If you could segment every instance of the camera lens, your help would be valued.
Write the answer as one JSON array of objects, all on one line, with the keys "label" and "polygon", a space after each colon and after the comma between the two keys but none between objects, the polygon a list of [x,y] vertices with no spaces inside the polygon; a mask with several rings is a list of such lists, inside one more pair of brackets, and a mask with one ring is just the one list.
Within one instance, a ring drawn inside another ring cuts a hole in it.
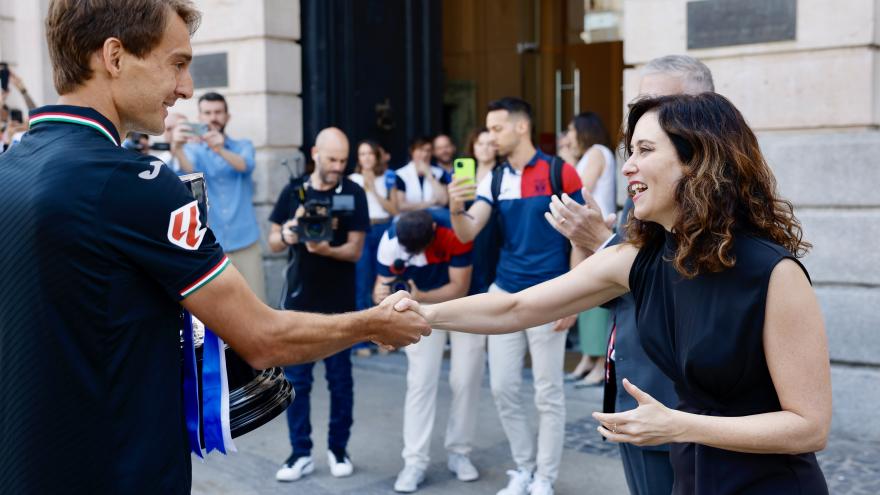
[{"label": "camera lens", "polygon": [[314,223],[307,223],[305,227],[306,227],[306,235],[311,238],[315,238],[323,236],[324,231],[323,227],[323,223],[319,222]]}]

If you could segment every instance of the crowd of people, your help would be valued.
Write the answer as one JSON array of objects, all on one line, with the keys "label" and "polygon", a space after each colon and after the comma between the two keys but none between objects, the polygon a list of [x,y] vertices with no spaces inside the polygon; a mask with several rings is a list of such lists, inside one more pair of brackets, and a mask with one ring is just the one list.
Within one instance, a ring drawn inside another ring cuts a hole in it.
[{"label": "crowd of people", "polygon": [[[315,362],[323,361],[331,396],[326,462],[333,477],[350,476],[355,468],[347,449],[353,423],[352,346],[372,342],[384,349],[403,348],[408,362],[400,470],[393,486],[397,492],[414,493],[425,481],[443,354],[449,343],[452,401],[445,434],[448,467],[462,483],[480,478],[471,457],[483,374],[488,367],[491,394],[510,448],[509,480],[497,495],[553,495],[565,444],[565,376],[581,385],[604,384],[606,405],[594,415],[599,435],[619,444],[628,486],[636,494],[828,493],[814,452],[825,447],[831,418],[830,370],[821,313],[800,258],[808,248],[790,203],[777,196],[775,180],[743,115],[715,90],[709,68],[691,57],[674,55],[652,60],[641,70],[639,97],[631,103],[623,135],[624,162],[619,169],[608,130],[594,112],[575,116],[553,155],[535,147],[530,103],[510,96],[489,103],[484,126],[471,132],[464,155],[473,159],[473,175],[457,173],[455,145],[449,135],[413,138],[408,162],[393,170],[386,150],[367,138],[351,149],[348,135],[334,127],[321,130],[309,152],[314,169],[284,187],[269,218],[269,250],[288,253],[282,298],[275,310],[266,306],[260,232],[253,204],[254,145],[225,133],[231,113],[224,96],[210,92],[199,97],[197,119],[167,112],[168,101],[192,97],[190,38],[201,17],[188,1],[133,3],[129,9],[96,8],[93,3],[52,0],[45,26],[60,104],[31,109],[28,133],[5,126],[19,140],[0,156],[0,202],[8,215],[0,216],[0,257],[16,261],[0,287],[0,370],[3,392],[18,391],[19,405],[0,417],[3,486],[15,492],[188,492],[190,456],[181,412],[179,335],[175,331],[182,306],[210,327],[255,369],[282,365],[297,394],[287,413],[291,453],[276,474],[278,481],[296,481],[314,472],[309,404]],[[207,229],[195,215],[183,223],[179,212],[195,204],[175,175],[204,173],[211,199]],[[577,323],[583,358],[568,376],[563,370],[567,331]],[[523,365],[529,352],[538,425],[524,414]],[[616,180],[626,180],[627,202],[617,213]],[[137,133],[165,134],[160,146]],[[51,478],[41,474],[48,463],[56,470]]]},{"label": "crowd of people", "polygon": [[[337,312],[378,303],[398,288],[409,292],[408,304],[432,322],[433,334],[404,349],[408,364],[404,410],[402,468],[394,484],[395,492],[414,493],[425,480],[443,350],[449,349],[451,401],[445,436],[448,468],[463,482],[479,479],[479,471],[469,457],[477,430],[476,411],[486,360],[493,399],[509,443],[512,463],[508,483],[497,495],[552,494],[563,450],[565,417],[565,378],[580,386],[605,385],[604,413],[597,413],[601,434],[619,443],[627,483],[632,493],[739,493],[757,477],[771,478],[756,493],[771,493],[806,481],[820,494],[824,485],[814,455],[801,453],[822,443],[807,444],[780,458],[750,455],[765,449],[787,451],[794,435],[777,435],[762,448],[743,447],[749,439],[707,438],[704,446],[686,442],[636,414],[646,410],[661,416],[674,408],[701,415],[730,416],[743,411],[779,411],[767,375],[797,391],[803,382],[786,374],[788,365],[773,341],[755,339],[755,319],[732,317],[738,311],[775,302],[781,287],[804,287],[802,267],[785,262],[807,247],[786,203],[764,182],[761,193],[773,208],[752,218],[735,205],[729,215],[741,223],[723,225],[737,249],[712,260],[709,252],[669,269],[662,264],[679,242],[694,254],[707,249],[707,240],[679,239],[668,232],[700,228],[669,216],[670,200],[645,201],[647,189],[673,188],[682,175],[633,181],[638,167],[651,171],[651,159],[639,159],[658,150],[663,132],[685,168],[697,167],[694,148],[702,147],[701,160],[717,163],[725,157],[699,140],[723,139],[711,132],[738,132],[743,138],[724,152],[750,154],[751,180],[767,180],[751,133],[730,103],[715,94],[710,70],[695,58],[673,55],[653,60],[642,69],[639,93],[626,127],[628,200],[620,213],[616,204],[617,161],[608,131],[596,113],[577,114],[559,139],[556,157],[537,149],[531,141],[532,117],[528,102],[506,97],[489,104],[485,127],[471,132],[464,156],[474,159],[476,177],[456,177],[453,165],[456,148],[448,135],[412,139],[409,162],[395,171],[389,170],[380,145],[367,139],[356,147],[356,172],[348,177],[364,189],[354,193],[354,205],[368,205],[354,237],[350,221],[341,216],[349,237],[329,243],[357,242],[364,247],[352,274],[334,280],[356,280],[354,299],[344,294],[348,306],[297,306],[293,308]],[[332,399],[328,461],[333,476],[349,476],[354,468],[345,448],[352,422],[351,367],[348,350],[325,360]],[[714,348],[704,362],[687,355],[670,355],[661,342],[651,343],[672,329],[639,317],[638,307],[660,323],[676,311],[719,324],[711,339],[673,324],[688,345],[718,345],[724,331],[752,332],[747,343],[725,349]],[[324,130],[312,151],[316,171],[304,180],[311,188],[343,194],[350,186],[343,176],[348,140],[339,129]],[[288,409],[293,452],[276,475],[278,480],[293,481],[314,472],[307,420],[311,367],[306,380],[293,383],[306,394],[301,407]],[[729,379],[747,375],[742,384],[700,383],[702,373],[679,375],[681,367],[706,365],[736,352],[766,347],[773,353],[757,371],[730,372]],[[297,244],[296,219],[302,215],[302,202],[287,205],[290,192],[285,190],[272,217],[272,249],[319,253],[315,246]],[[807,413],[803,391],[786,396],[787,404],[804,414],[787,425],[806,435],[809,426],[827,435],[828,402]],[[526,419],[521,391],[525,352],[529,352],[538,418],[537,431]],[[722,483],[694,467],[708,459],[750,467]],[[583,358],[568,375],[562,371],[567,332],[576,321]],[[741,302],[724,311],[696,301],[725,294],[732,287],[745,287]],[[519,314],[503,299],[461,299],[483,293],[521,295],[530,299]],[[599,285],[608,270],[647,277],[660,286],[635,289],[637,280],[618,277]],[[708,130],[683,128],[700,112],[720,122]],[[757,225],[774,224],[771,252],[763,252]],[[633,258],[632,246],[653,247],[666,243],[654,259]],[[771,284],[770,290],[740,284],[770,274],[787,280]],[[822,328],[814,328],[812,341],[803,351],[822,354]],[[670,304],[681,293],[676,278],[694,281],[683,293],[695,302]],[[528,321],[546,321],[552,313],[558,319],[514,332]],[[729,279],[719,284],[709,273],[725,269]],[[637,128],[646,114],[653,118],[649,132]],[[636,197],[648,204],[646,213],[633,208]],[[549,295],[561,292],[572,295],[570,304]],[[784,413],[766,421],[766,425],[785,423]],[[590,308],[568,316],[563,308]],[[316,272],[309,283],[324,288]],[[776,327],[777,340],[792,336]],[[659,222],[667,232],[665,238],[651,222]],[[568,273],[579,273],[580,288]],[[307,257],[296,271],[304,274]],[[819,383],[828,383],[819,369]],[[335,148],[325,142],[331,134]]]}]

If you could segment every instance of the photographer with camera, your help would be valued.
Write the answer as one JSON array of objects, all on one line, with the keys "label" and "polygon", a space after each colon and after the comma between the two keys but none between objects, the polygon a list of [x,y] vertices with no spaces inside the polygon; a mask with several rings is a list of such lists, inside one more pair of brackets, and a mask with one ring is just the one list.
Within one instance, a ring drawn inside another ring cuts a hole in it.
[{"label": "photographer with camera", "polygon": [[[404,447],[402,453],[405,464],[394,485],[395,492],[413,493],[423,481],[429,462],[430,441],[435,417],[437,391],[447,333],[451,344],[451,368],[449,377],[452,399],[446,431],[445,446],[448,452],[448,467],[460,481],[475,481],[480,475],[469,459],[476,428],[477,408],[485,363],[485,336],[434,329],[430,337],[405,348],[408,364],[403,431]],[[446,210],[435,209],[403,213],[383,236],[378,249],[378,273],[373,296],[377,302],[398,290],[409,290],[412,298],[423,303],[437,303],[465,296],[469,290],[472,271],[472,243],[460,242],[452,230]]]},{"label": "photographer with camera", "polygon": [[[283,308],[330,314],[354,311],[356,307],[355,282],[355,266],[361,255],[366,234],[370,227],[366,195],[362,188],[344,177],[349,151],[349,142],[344,133],[335,127],[320,131],[311,152],[316,168],[311,175],[293,180],[282,191],[270,217],[269,247],[275,253],[289,248],[289,264],[282,304]],[[350,348],[323,359],[331,400],[328,439],[328,464],[334,477],[349,476],[354,470],[346,451],[352,423],[353,395]],[[292,453],[275,475],[278,481],[294,481],[315,471],[311,453],[310,395],[314,362],[285,368],[286,374],[296,391],[296,398],[287,410],[287,415]]]}]

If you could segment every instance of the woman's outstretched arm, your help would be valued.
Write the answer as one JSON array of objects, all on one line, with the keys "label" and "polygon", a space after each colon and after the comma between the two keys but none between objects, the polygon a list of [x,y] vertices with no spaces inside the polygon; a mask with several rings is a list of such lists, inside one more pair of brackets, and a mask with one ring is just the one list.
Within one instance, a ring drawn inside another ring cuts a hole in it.
[{"label": "woman's outstretched arm", "polygon": [[398,310],[413,309],[422,314],[433,328],[437,328],[483,334],[495,334],[508,333],[550,322],[601,304],[627,292],[629,272],[638,250],[630,244],[622,244],[604,250],[590,257],[565,274],[541,284],[513,294],[495,292],[458,299],[438,304],[420,306],[412,300],[404,300],[395,305]]}]

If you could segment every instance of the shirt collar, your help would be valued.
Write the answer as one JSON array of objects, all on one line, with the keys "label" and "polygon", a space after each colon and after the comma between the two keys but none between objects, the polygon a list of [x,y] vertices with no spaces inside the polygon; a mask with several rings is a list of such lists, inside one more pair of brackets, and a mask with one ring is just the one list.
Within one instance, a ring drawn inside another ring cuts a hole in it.
[{"label": "shirt collar", "polygon": [[31,127],[46,123],[63,123],[81,125],[90,127],[112,141],[116,146],[120,145],[119,135],[115,126],[105,117],[93,108],[68,105],[48,105],[34,109],[30,113],[29,121]]},{"label": "shirt collar", "polygon": [[[526,164],[523,169],[532,167],[536,165],[540,159],[543,159],[549,163],[550,161],[545,153],[543,153],[540,149],[536,149],[536,151],[532,158]],[[516,168],[515,170],[510,163],[508,159],[502,164],[512,171],[516,173]]]}]

